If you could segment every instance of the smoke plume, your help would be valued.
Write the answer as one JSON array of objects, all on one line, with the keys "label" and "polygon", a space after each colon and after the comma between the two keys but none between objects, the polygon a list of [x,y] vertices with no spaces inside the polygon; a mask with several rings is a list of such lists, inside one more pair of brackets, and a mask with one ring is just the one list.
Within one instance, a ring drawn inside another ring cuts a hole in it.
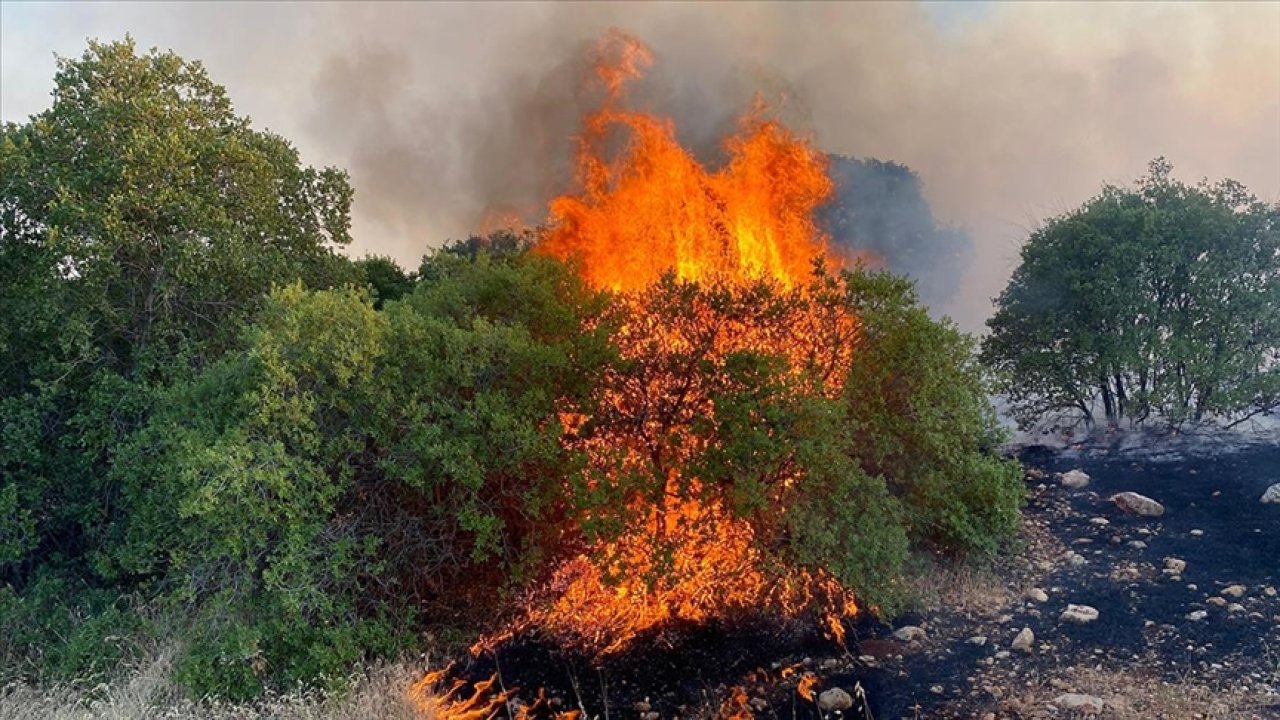
[{"label": "smoke plume", "polygon": [[[1148,159],[1166,155],[1184,179],[1235,177],[1269,202],[1280,200],[1280,4],[1084,4],[996,3],[941,7],[899,3],[737,4],[222,4],[19,7],[5,8],[4,119],[40,110],[47,101],[27,73],[53,77],[49,51],[78,55],[86,35],[112,39],[131,31],[143,46],[157,45],[206,62],[214,79],[227,85],[240,110],[295,141],[309,162],[346,166],[356,186],[356,250],[390,254],[411,268],[429,247],[510,218],[539,221],[545,199],[571,182],[573,139],[581,114],[598,99],[584,80],[583,58],[592,41],[611,25],[623,28],[651,44],[657,61],[633,102],[674,119],[682,142],[713,162],[721,139],[759,91],[776,113],[830,153],[898,162],[914,170],[939,226],[967,233],[973,243],[952,242],[942,264],[918,256],[930,248],[918,246],[912,268],[923,283],[959,282],[956,295],[935,287],[924,294],[976,329],[1015,263],[1018,244],[1038,221],[1082,203],[1105,182],[1125,182],[1142,174]],[[19,18],[57,31],[24,32]],[[929,267],[947,267],[947,279],[922,272]]]}]

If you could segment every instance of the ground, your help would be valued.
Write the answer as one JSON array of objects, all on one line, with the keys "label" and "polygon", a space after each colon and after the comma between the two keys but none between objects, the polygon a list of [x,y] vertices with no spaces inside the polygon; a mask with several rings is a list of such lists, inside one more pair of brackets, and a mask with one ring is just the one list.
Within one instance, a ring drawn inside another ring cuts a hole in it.
[{"label": "ground", "polygon": [[[917,588],[921,608],[886,625],[868,615],[852,626],[844,649],[804,625],[780,626],[775,620],[744,618],[729,627],[702,627],[655,635],[601,668],[527,640],[507,644],[498,655],[463,661],[453,675],[475,681],[498,674],[499,683],[527,702],[541,687],[556,710],[581,709],[587,719],[670,720],[733,716],[799,720],[824,716],[796,687],[807,684],[814,700],[835,687],[847,691],[856,705],[823,720],[923,718],[1072,718],[1094,714],[1108,719],[1280,718],[1280,507],[1258,501],[1267,486],[1280,481],[1280,445],[1222,449],[1200,443],[1023,450],[1028,492],[1024,526],[1014,547],[989,570],[951,569],[927,573]],[[406,698],[408,684],[439,658],[414,659],[370,673],[348,699],[275,698],[252,708],[202,705],[185,701],[168,679],[162,657],[154,666],[104,691],[0,688],[0,718],[71,717],[381,718],[421,716]],[[1165,506],[1161,517],[1139,517],[1122,512],[1108,498],[1126,490],[1149,496]],[[1069,604],[1091,606],[1098,619],[1082,625],[1060,619]],[[1059,696],[1070,693],[1097,698],[1103,709],[1065,707]],[[1092,478],[1084,488],[1064,487],[1060,473],[1080,468]],[[1035,634],[1029,652],[1010,647],[1024,627]]]},{"label": "ground", "polygon": [[[847,651],[802,631],[781,631],[774,625],[702,629],[675,640],[645,644],[600,670],[529,644],[508,647],[494,663],[482,661],[471,670],[474,677],[500,671],[508,684],[545,687],[565,705],[603,716],[607,704],[621,717],[637,706],[666,718],[714,715],[739,687],[746,707],[757,717],[818,717],[817,706],[797,695],[796,686],[805,675],[815,676],[814,695],[835,687],[865,698],[869,713],[851,708],[844,717],[907,718],[1039,718],[1080,716],[1097,710],[1062,708],[1057,698],[1069,692],[1101,699],[1103,716],[1121,718],[1280,718],[1280,506],[1259,503],[1263,490],[1280,479],[1280,449],[1271,444],[1215,453],[1202,446],[1165,445],[1158,448],[1025,449],[1021,455],[1027,466],[1028,504],[1018,545],[990,571],[954,570],[936,573],[920,587],[924,609],[883,625],[869,619],[855,625]],[[1140,517],[1123,512],[1108,498],[1126,490],[1156,499],[1166,507],[1161,517]],[[1098,619],[1081,625],[1060,619],[1069,603],[1097,609]],[[1077,468],[1092,476],[1088,487],[1073,489],[1061,485],[1059,474]],[[1029,652],[1011,648],[1012,641],[1026,627],[1035,637]],[[896,638],[892,631],[906,626],[923,628],[923,635],[909,642]],[[1166,557],[1186,564],[1179,572],[1166,569]]]}]

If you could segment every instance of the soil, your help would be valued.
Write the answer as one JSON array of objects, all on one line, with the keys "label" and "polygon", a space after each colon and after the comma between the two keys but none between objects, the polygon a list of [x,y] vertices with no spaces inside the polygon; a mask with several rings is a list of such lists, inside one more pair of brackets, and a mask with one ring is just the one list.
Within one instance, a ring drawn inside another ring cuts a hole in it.
[{"label": "soil", "polygon": [[[1280,445],[1224,449],[1163,447],[1124,450],[1096,445],[1067,449],[1023,448],[1019,454],[1027,468],[1028,503],[1018,549],[998,563],[987,588],[947,587],[935,607],[895,619],[891,627],[866,617],[851,627],[846,649],[799,625],[749,617],[727,626],[671,629],[641,641],[600,667],[527,638],[511,641],[492,656],[474,659],[458,673],[474,681],[498,672],[505,687],[543,688],[559,709],[583,709],[585,717],[688,718],[722,715],[736,708],[756,717],[803,719],[823,717],[816,704],[796,691],[805,673],[817,677],[814,694],[840,687],[856,699],[854,707],[826,718],[1042,718],[1074,716],[1053,699],[1067,692],[1094,695],[1103,701],[1103,717],[1280,718],[1280,507],[1258,501],[1266,487],[1280,481]],[[1166,510],[1160,518],[1126,515],[1108,499],[1126,490],[1159,500]],[[1099,611],[1097,620],[1081,625],[1059,619],[1068,604],[1087,605]],[[1088,487],[1063,488],[1057,474],[1079,468],[1092,477]],[[906,643],[893,637],[893,630],[906,624],[924,628],[924,638]],[[1025,627],[1036,635],[1031,652],[1010,649],[1011,641]],[[1166,571],[1166,557],[1186,562],[1181,573]],[[1044,590],[1047,602],[1026,598],[1032,587]]]}]

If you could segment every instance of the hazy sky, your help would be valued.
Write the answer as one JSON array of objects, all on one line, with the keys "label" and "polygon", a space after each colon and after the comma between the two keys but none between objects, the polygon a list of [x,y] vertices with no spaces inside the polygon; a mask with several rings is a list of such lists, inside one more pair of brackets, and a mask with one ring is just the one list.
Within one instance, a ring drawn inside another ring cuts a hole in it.
[{"label": "hazy sky", "polygon": [[579,60],[586,45],[610,25],[631,31],[653,46],[658,61],[641,101],[677,119],[683,141],[709,148],[759,89],[782,115],[826,151],[900,161],[919,171],[938,216],[967,228],[977,241],[961,294],[949,309],[970,329],[976,328],[1015,264],[1018,245],[1037,221],[1080,204],[1106,182],[1127,182],[1142,174],[1149,159],[1164,154],[1184,179],[1234,177],[1268,201],[1280,202],[1280,3],[1074,3],[702,4],[193,3],[87,4],[0,3],[0,119],[18,121],[48,105],[56,54],[79,55],[88,36],[111,40],[131,32],[142,47],[158,46],[204,62],[214,80],[226,86],[239,111],[295,142],[307,162],[347,167],[356,186],[356,251],[384,252],[413,267],[425,249],[464,234],[494,207],[530,212],[548,193],[563,189],[576,119],[584,107]]}]

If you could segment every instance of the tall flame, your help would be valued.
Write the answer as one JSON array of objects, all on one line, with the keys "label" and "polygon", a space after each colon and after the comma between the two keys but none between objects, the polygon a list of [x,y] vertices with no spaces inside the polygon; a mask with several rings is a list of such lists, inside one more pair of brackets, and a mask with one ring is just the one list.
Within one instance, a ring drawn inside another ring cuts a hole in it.
[{"label": "tall flame", "polygon": [[[847,367],[859,324],[847,311],[825,314],[806,306],[770,315],[748,306],[727,316],[710,306],[695,307],[680,323],[648,313],[649,289],[668,271],[683,281],[735,289],[763,281],[785,291],[803,292],[818,270],[837,267],[813,212],[833,192],[824,157],[778,122],[766,119],[760,103],[742,119],[738,133],[725,141],[728,163],[711,172],[676,142],[671,121],[622,107],[626,88],[653,60],[651,52],[641,41],[614,29],[597,46],[596,74],[607,93],[601,108],[586,117],[577,155],[580,193],[558,197],[550,203],[550,226],[535,251],[577,261],[587,282],[619,293],[633,314],[615,338],[625,358],[666,358],[704,347],[703,361],[716,363],[742,348],[768,352],[813,369],[827,382]],[[820,603],[836,616],[856,613],[852,596],[824,571],[772,566],[762,553],[752,524],[729,511],[722,499],[700,491],[698,479],[679,476],[680,457],[668,464],[653,462],[654,447],[681,435],[670,451],[677,455],[695,443],[687,428],[710,411],[710,388],[691,387],[686,377],[660,370],[645,378],[617,378],[613,387],[606,381],[604,410],[622,429],[586,440],[583,447],[598,465],[651,474],[650,488],[623,500],[633,520],[621,537],[568,561],[555,572],[547,592],[530,599],[524,624],[602,654],[622,648],[638,633],[674,620],[703,621],[763,605],[790,611]],[[673,418],[673,425],[652,428],[652,416]],[[784,494],[793,482],[784,478],[777,491]],[[568,428],[581,425],[581,418],[566,418]],[[838,620],[828,626],[842,639]],[[829,385],[820,392],[839,392]]]},{"label": "tall flame", "polygon": [[[813,220],[813,211],[830,196],[833,186],[827,174],[825,157],[776,121],[764,119],[761,103],[742,120],[739,132],[724,143],[730,160],[720,171],[709,171],[676,142],[672,121],[621,107],[627,83],[653,61],[650,51],[639,41],[616,30],[607,34],[598,49],[597,73],[608,92],[602,108],[587,117],[579,144],[578,171],[582,194],[560,196],[550,203],[551,229],[538,248],[560,258],[577,257],[589,282],[600,288],[631,292],[651,284],[669,270],[685,281],[771,279],[789,288],[812,276],[814,258],[828,255],[827,241]],[[625,147],[612,159],[606,152],[617,131],[625,133]]]}]

